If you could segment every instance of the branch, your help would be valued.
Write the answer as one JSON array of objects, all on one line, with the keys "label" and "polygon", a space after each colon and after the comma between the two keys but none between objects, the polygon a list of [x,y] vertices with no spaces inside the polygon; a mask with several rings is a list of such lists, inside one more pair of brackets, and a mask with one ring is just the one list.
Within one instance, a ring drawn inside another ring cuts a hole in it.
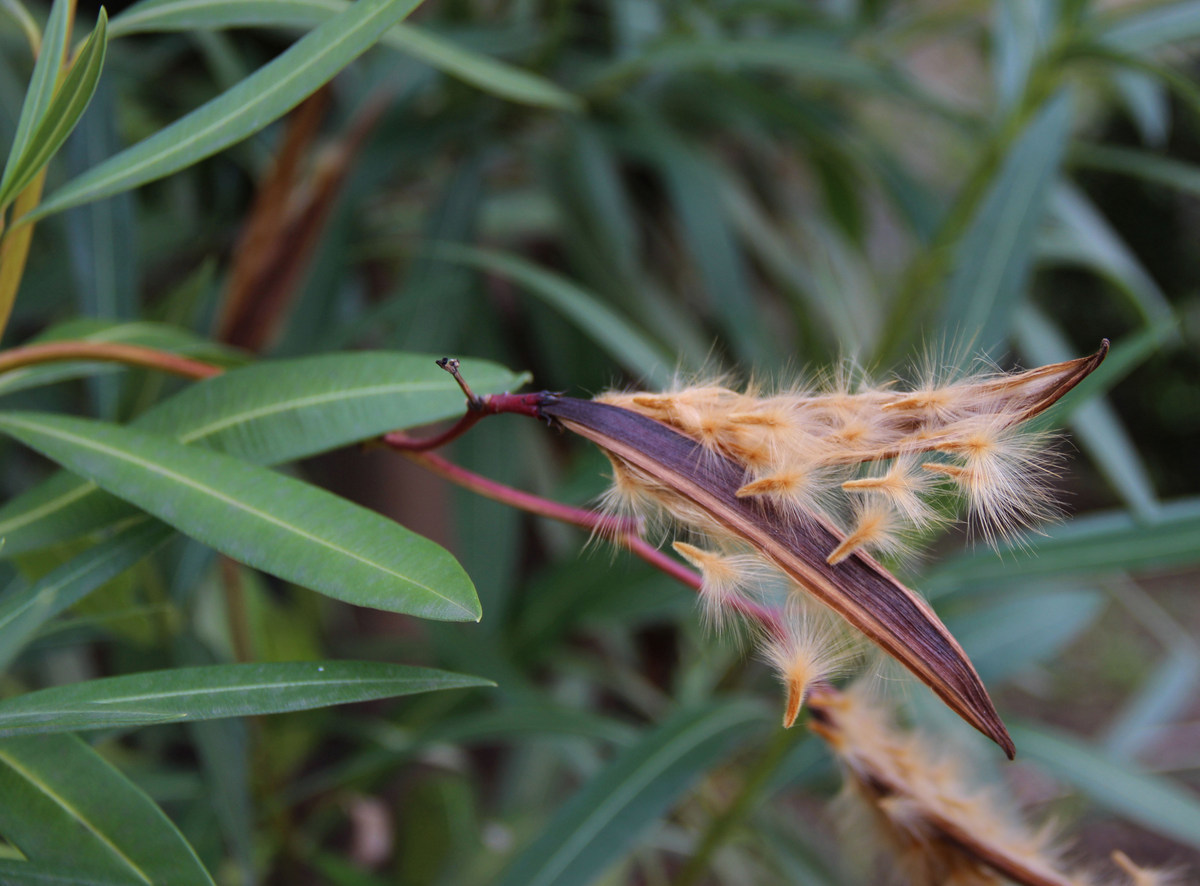
[{"label": "branch", "polygon": [[0,354],[0,373],[42,363],[72,360],[84,360],[113,362],[153,369],[195,379],[207,378],[225,371],[220,367],[152,348],[119,343],[80,341],[64,341],[30,345],[10,349]]}]

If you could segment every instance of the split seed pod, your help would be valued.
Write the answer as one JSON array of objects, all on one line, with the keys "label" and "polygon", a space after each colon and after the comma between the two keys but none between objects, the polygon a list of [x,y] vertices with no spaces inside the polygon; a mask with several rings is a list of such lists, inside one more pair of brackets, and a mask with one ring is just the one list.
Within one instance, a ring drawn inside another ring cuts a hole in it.
[{"label": "split seed pod", "polygon": [[[547,394],[539,397],[538,412],[603,448],[620,482],[698,534],[748,547],[817,602],[829,608],[922,680],[966,721],[999,744],[1011,759],[1016,750],[972,664],[929,605],[866,552],[890,540],[891,523],[929,519],[915,503],[928,475],[950,478],[969,497],[988,535],[1035,518],[1045,497],[1037,486],[1022,487],[1022,470],[1034,471],[1014,461],[1003,442],[1016,427],[1049,407],[1099,365],[1108,348],[1107,340],[1095,355],[1015,374],[996,375],[926,391],[871,390],[862,392],[757,398],[715,386],[664,394],[612,394],[605,403]],[[856,525],[844,530],[821,502],[821,488],[861,498]],[[858,479],[853,478],[864,466],[890,461],[893,468]],[[1009,486],[998,490],[988,479],[994,476]]]}]

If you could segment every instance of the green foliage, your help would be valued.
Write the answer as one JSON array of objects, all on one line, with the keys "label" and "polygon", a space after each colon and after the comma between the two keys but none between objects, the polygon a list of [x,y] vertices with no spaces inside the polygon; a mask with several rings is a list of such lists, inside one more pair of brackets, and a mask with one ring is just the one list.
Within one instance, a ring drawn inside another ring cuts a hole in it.
[{"label": "green foliage", "polygon": [[[1062,479],[1069,517],[996,552],[953,535],[902,577],[929,597],[976,662],[1025,760],[1063,787],[1053,813],[1097,843],[1150,863],[1200,860],[1200,801],[1159,753],[1196,698],[1200,658],[1190,587],[1200,568],[1195,248],[1187,223],[1200,190],[1194,70],[1200,3],[973,2],[428,4],[413,23],[414,0],[144,0],[86,30],[69,3],[0,3],[0,306],[14,305],[0,360],[60,345],[138,347],[225,371],[184,381],[82,350],[56,361],[1,363],[0,883],[671,883],[855,882],[854,868],[818,813],[835,782],[816,738],[788,742],[762,712],[778,693],[764,668],[698,628],[687,589],[623,553],[582,554],[584,534],[395,468],[400,457],[354,444],[461,415],[464,397],[433,358],[454,353],[477,394],[536,387],[582,394],[613,386],[667,386],[676,373],[783,384],[849,357],[878,374],[958,367],[977,355],[1031,365],[1075,357],[1112,338],[1108,361],[1043,419],[1077,445]],[[447,450],[451,459],[503,483],[580,505],[603,490],[605,464],[595,451],[514,416],[486,420]],[[917,689],[902,696],[918,725],[954,733],[999,780],[1006,772]]]}]

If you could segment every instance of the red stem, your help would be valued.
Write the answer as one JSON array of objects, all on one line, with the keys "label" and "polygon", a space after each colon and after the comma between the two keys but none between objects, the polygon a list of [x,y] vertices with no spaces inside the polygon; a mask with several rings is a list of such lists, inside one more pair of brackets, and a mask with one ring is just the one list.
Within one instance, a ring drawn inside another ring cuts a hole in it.
[{"label": "red stem", "polygon": [[485,416],[506,413],[517,414],[541,418],[540,408],[546,395],[542,393],[525,394],[521,395],[504,393],[468,401],[468,410],[455,425],[443,432],[427,438],[412,438],[400,431],[388,433],[383,439],[388,446],[399,451],[410,452],[421,452],[440,447],[459,437]]},{"label": "red stem", "polygon": [[[498,482],[468,470],[436,454],[424,451],[420,447],[427,441],[406,439],[402,432],[392,432],[384,437],[384,442],[418,464],[452,482],[487,498],[539,515],[597,532],[628,549],[644,561],[697,592],[703,584],[699,573],[650,544],[638,535],[638,525],[635,521],[561,504]],[[735,598],[728,603],[743,616],[760,624],[762,628],[773,635],[781,635],[780,616],[775,610],[744,598]]]},{"label": "red stem", "polygon": [[223,368],[151,348],[121,343],[78,341],[63,341],[37,344],[9,349],[0,354],[0,373],[34,364],[68,360],[94,360],[120,363],[155,369],[192,378],[205,378],[221,373]]}]

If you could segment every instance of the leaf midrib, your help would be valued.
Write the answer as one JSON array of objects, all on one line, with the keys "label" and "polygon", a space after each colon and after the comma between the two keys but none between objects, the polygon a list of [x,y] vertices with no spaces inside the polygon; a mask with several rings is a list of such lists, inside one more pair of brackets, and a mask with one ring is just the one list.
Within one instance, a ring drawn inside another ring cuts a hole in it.
[{"label": "leaf midrib", "polygon": [[114,843],[79,810],[63,798],[35,774],[27,769],[2,750],[0,750],[0,760],[16,772],[90,832],[98,840],[107,847],[145,883],[152,886],[152,880],[143,869]]},{"label": "leaf midrib", "polygon": [[424,589],[434,596],[474,617],[474,613],[456,601],[414,578],[403,575],[378,562],[371,560],[235,499],[219,491],[160,465],[137,458],[124,451],[66,431],[29,422],[10,414],[4,417],[5,422],[67,442],[73,443],[83,449],[100,453],[181,484],[245,513],[259,518],[299,537],[391,576],[403,583]]}]

